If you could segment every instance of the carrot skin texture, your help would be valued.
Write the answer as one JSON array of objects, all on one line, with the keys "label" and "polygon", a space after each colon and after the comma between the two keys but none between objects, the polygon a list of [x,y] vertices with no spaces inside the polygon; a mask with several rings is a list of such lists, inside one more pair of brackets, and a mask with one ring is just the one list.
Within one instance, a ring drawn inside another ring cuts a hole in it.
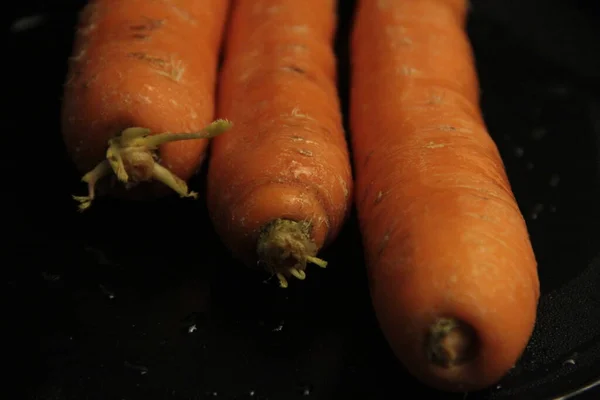
[{"label": "carrot skin texture", "polygon": [[514,197],[497,148],[487,131],[478,103],[479,89],[471,47],[464,29],[467,2],[462,0],[382,1],[358,0],[351,42],[352,79],[350,110],[350,123],[355,174],[355,199],[367,261],[372,300],[382,330],[394,352],[409,372],[422,381],[441,390],[467,391],[485,388],[497,382],[515,363],[526,346],[534,326],[539,293],[537,266],[525,223]]},{"label": "carrot skin texture", "polygon": [[[81,174],[90,171],[105,158],[108,141],[125,129],[132,127],[144,127],[154,133],[175,132],[196,132],[202,130],[214,117],[214,97],[219,49],[228,6],[228,0],[158,0],[154,1],[134,0],[117,1],[105,0],[91,0],[81,12],[64,90],[62,113],[62,133],[68,152]],[[207,138],[163,143],[158,152],[160,164],[184,181],[188,180],[197,170],[204,159],[208,142]],[[169,192],[158,184],[152,191],[152,195],[163,195]],[[124,194],[124,191],[114,190],[113,194]]]},{"label": "carrot skin texture", "polygon": [[335,2],[318,0],[297,1],[291,0],[240,0],[233,3],[230,22],[225,41],[225,55],[219,83],[218,116],[234,121],[235,125],[229,133],[212,140],[208,176],[208,206],[216,231],[235,257],[249,266],[256,266],[261,257],[257,252],[257,242],[266,226],[278,219],[310,223],[309,240],[317,251],[335,239],[345,219],[351,204],[352,183],[350,159],[344,134],[336,84],[336,62],[333,50],[333,37],[336,25]]}]

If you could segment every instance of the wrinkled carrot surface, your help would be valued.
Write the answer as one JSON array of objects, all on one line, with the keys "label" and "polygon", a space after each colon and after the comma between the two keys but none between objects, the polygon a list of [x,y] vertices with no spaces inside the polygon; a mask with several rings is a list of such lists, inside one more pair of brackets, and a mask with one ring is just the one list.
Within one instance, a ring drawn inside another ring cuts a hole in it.
[{"label": "wrinkled carrot surface", "polygon": [[351,42],[352,79],[351,98],[351,131],[356,180],[355,198],[367,260],[373,304],[382,329],[394,352],[408,370],[422,381],[440,389],[458,391],[481,389],[498,381],[515,363],[526,346],[534,325],[539,292],[536,262],[525,223],[512,192],[497,148],[487,131],[478,103],[479,86],[469,41],[464,29],[467,2],[462,0],[363,0],[358,2]]},{"label": "wrinkled carrot surface", "polygon": [[[63,135],[69,154],[91,188],[88,196],[78,197],[82,209],[87,208],[93,198],[96,181],[112,173],[128,186],[151,179],[160,181],[183,196],[196,196],[188,191],[186,182],[199,167],[205,156],[208,138],[225,130],[229,125],[223,121],[207,126],[214,116],[214,97],[219,49],[229,1],[224,0],[92,0],[81,11],[64,91],[62,118]],[[161,137],[151,137],[160,132]],[[170,133],[185,133],[178,136]]]},{"label": "wrinkled carrot surface", "polygon": [[351,167],[344,134],[336,84],[336,63],[332,44],[336,25],[335,0],[239,0],[234,2],[225,43],[225,56],[220,81],[218,116],[234,121],[235,125],[230,132],[213,140],[208,173],[208,206],[217,232],[236,257],[250,265],[260,265],[279,278],[281,286],[286,286],[289,276],[304,279],[307,262],[325,266],[325,262],[315,257],[318,251],[336,237],[346,217],[352,198]]}]

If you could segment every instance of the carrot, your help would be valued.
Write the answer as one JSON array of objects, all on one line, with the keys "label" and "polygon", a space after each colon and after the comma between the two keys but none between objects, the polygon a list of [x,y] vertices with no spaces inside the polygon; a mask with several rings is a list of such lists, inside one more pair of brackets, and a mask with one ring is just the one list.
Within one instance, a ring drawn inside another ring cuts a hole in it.
[{"label": "carrot", "polygon": [[335,239],[346,217],[352,198],[351,167],[336,88],[336,63],[332,44],[336,23],[335,0],[239,0],[233,3],[229,26],[225,41],[224,59],[219,84],[217,115],[235,121],[235,127],[227,134],[213,140],[209,159],[207,203],[215,229],[236,258],[250,266],[260,265],[277,277],[282,287],[287,287],[289,276],[304,280],[307,262],[325,267],[326,263],[316,257],[318,251]]},{"label": "carrot", "polygon": [[229,122],[221,120],[206,126],[214,115],[214,95],[219,49],[229,1],[221,0],[125,0],[121,1],[91,0],[81,12],[64,90],[62,114],[62,131],[67,150],[76,166],[84,175],[82,180],[88,183],[88,196],[73,196],[80,204],[80,211],[88,208],[95,196],[94,188],[97,181],[113,172],[128,187],[144,181],[155,180],[163,183],[182,196],[195,197],[196,193],[188,191],[186,182],[203,162],[208,138],[219,134],[229,127]]},{"label": "carrot", "polygon": [[483,388],[499,380],[515,363],[524,349],[533,330],[539,293],[537,266],[525,223],[514,197],[497,147],[488,133],[479,106],[479,88],[471,47],[464,29],[467,2],[463,0],[361,0],[357,5],[351,41],[351,89],[350,112],[351,143],[355,170],[355,200],[368,268],[372,301],[382,330],[393,351],[409,372],[422,381],[442,390],[465,391]]}]

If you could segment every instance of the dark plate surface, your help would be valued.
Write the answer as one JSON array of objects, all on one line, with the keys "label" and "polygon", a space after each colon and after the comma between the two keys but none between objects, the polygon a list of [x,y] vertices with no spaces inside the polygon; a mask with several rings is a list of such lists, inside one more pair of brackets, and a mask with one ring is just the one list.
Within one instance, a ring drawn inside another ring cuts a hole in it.
[{"label": "dark plate surface", "polygon": [[[426,388],[407,376],[391,355],[371,311],[357,227],[354,216],[338,241],[322,254],[331,264],[327,270],[310,269],[308,280],[282,291],[264,276],[245,269],[234,263],[213,233],[203,202],[170,199],[153,204],[123,204],[102,198],[84,215],[78,214],[69,195],[83,190],[61,144],[58,118],[62,85],[70,50],[75,13],[82,1],[23,2],[10,15],[3,61],[8,70],[3,87],[10,104],[5,117],[4,180],[6,247],[4,262],[6,355],[10,388],[29,399],[286,399],[371,399],[414,398],[464,399],[466,394],[445,395]],[[490,130],[501,151],[518,201],[527,220],[539,263],[542,292],[537,326],[530,345],[518,365],[496,388],[466,395],[468,399],[549,399],[575,392],[600,378],[600,23],[598,2],[546,0],[496,1],[474,0],[469,26],[481,80],[483,111]],[[339,41],[341,94],[347,94],[346,41]],[[340,36],[347,35],[353,2],[342,0]],[[578,392],[577,398],[595,398],[590,390]],[[14,20],[33,15],[28,24]],[[192,185],[200,188],[204,183],[200,177]]]}]

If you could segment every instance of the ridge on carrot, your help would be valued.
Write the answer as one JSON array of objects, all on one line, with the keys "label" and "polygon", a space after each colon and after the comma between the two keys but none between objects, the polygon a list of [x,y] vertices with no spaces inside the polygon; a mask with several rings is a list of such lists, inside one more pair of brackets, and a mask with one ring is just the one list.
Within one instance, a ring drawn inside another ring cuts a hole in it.
[{"label": "ridge on carrot", "polygon": [[229,27],[225,37],[225,51],[219,85],[217,115],[235,121],[235,125],[229,133],[212,140],[207,183],[208,194],[207,203],[215,229],[234,257],[251,267],[258,266],[277,277],[281,287],[287,287],[289,278],[305,280],[307,263],[325,268],[327,263],[316,256],[318,252],[336,238],[350,208],[352,188],[351,166],[344,132],[336,84],[336,61],[333,49],[333,38],[336,22],[336,2],[331,0],[240,0],[233,3]]},{"label": "ridge on carrot", "polygon": [[[220,120],[213,123],[217,67],[222,35],[229,4],[229,0],[177,0],[149,2],[145,0],[89,0],[80,13],[64,88],[61,115],[62,135],[69,155],[88,186],[88,196],[75,196],[81,211],[89,207],[96,194],[95,185],[101,178],[113,173],[123,185],[111,188],[111,195],[133,198],[162,196],[173,190],[183,197],[195,197],[195,193],[188,190],[186,182],[199,168],[205,157],[209,139],[229,128],[229,121]],[[153,181],[144,189],[126,190],[143,181]]]},{"label": "ridge on carrot", "polygon": [[464,27],[467,10],[467,0],[372,1],[358,0],[350,46],[351,63],[350,127],[356,180],[355,200],[368,270],[372,302],[381,328],[394,353],[408,371],[421,381],[442,390],[467,391],[482,389],[495,383],[504,376],[520,357],[533,331],[539,295],[537,265],[525,222],[513,194],[497,147],[487,131],[479,105],[479,86],[471,47]]},{"label": "ridge on carrot", "polygon": [[150,129],[135,127],[124,129],[121,134],[109,140],[106,158],[82,177],[82,181],[88,183],[88,196],[72,196],[79,204],[79,210],[84,211],[90,206],[95,197],[95,185],[102,178],[113,172],[120,182],[130,186],[146,181],[155,180],[161,182],[183,197],[197,198],[197,192],[189,191],[186,182],[158,163],[155,151],[163,144],[176,141],[198,139],[209,139],[221,134],[232,126],[231,122],[224,120],[216,120],[201,131],[190,133],[164,133],[151,135]]}]

